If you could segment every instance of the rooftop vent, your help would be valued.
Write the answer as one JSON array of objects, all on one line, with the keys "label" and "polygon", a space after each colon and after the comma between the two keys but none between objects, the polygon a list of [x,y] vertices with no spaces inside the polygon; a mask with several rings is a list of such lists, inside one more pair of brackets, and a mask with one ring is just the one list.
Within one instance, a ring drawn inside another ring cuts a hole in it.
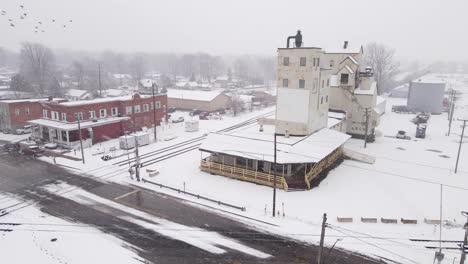
[{"label": "rooftop vent", "polygon": [[347,49],[349,41],[348,43],[348,41],[344,41],[343,49]]},{"label": "rooftop vent", "polygon": [[294,36],[289,36],[287,39],[287,48],[289,48],[290,44],[290,39],[295,39],[295,46],[296,48],[300,48],[302,45],[302,35],[300,30],[298,30],[296,35]]}]

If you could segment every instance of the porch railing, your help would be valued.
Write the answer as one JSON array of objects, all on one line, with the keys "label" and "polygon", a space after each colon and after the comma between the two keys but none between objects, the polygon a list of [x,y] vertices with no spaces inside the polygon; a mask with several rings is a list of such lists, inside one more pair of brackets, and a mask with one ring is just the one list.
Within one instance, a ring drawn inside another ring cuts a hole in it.
[{"label": "porch railing", "polygon": [[222,164],[205,160],[201,160],[200,170],[210,173],[221,175],[228,177],[233,178],[240,180],[251,182],[272,187],[274,186],[274,177],[276,177],[276,187],[286,190],[288,189],[287,183],[283,177],[261,172],[246,169]]}]

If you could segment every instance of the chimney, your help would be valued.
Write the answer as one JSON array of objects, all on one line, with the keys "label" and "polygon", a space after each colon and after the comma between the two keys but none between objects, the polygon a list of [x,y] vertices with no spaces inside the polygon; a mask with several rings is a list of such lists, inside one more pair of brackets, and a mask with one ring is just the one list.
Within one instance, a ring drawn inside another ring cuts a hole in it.
[{"label": "chimney", "polygon": [[348,41],[344,41],[344,44],[343,49],[347,49],[348,45]]}]

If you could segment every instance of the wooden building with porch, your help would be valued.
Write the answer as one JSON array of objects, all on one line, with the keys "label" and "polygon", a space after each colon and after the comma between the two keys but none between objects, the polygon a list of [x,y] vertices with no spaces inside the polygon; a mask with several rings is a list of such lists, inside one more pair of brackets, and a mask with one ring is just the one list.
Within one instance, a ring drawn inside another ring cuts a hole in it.
[{"label": "wooden building with porch", "polygon": [[214,133],[209,134],[200,147],[201,155],[200,169],[205,172],[273,187],[276,176],[276,186],[285,190],[292,189],[310,189],[322,174],[334,167],[343,157],[343,145],[351,136],[327,128],[323,128],[307,137],[277,136],[277,158],[276,167],[274,163],[274,142],[273,133],[264,132],[252,133],[234,133],[230,134]]}]

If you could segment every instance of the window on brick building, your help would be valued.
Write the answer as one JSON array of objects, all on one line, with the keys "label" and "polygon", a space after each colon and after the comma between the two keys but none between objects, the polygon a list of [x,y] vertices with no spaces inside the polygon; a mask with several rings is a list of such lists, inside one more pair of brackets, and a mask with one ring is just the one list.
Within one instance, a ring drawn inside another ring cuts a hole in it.
[{"label": "window on brick building", "polygon": [[62,119],[62,121],[66,121],[67,119],[67,114],[65,113],[61,113]]},{"label": "window on brick building", "polygon": [[51,118],[54,120],[59,120],[59,113],[56,111],[51,111]]},{"label": "window on brick building", "polygon": [[156,109],[160,109],[161,107],[161,102],[159,101],[154,102],[156,103]]},{"label": "window on brick building", "polygon": [[43,118],[48,118],[48,110],[44,109],[43,110],[43,115],[42,113]]},{"label": "window on brick building", "polygon": [[118,114],[118,108],[116,107],[112,108],[111,107],[111,112],[112,116],[117,116]]},{"label": "window on brick building", "polygon": [[25,107],[25,114],[28,115],[30,114],[30,108],[29,107]]},{"label": "window on brick building", "polygon": [[150,104],[150,109],[153,110],[154,108],[154,104],[152,101]]},{"label": "window on brick building", "polygon": [[283,60],[283,65],[285,66],[289,66],[289,57],[284,57]]},{"label": "window on brick building", "polygon": [[105,109],[101,109],[99,110],[100,118],[105,118],[107,115],[107,110]]},{"label": "window on brick building", "polygon": [[95,111],[89,111],[89,119],[95,119],[96,118],[96,114]]},{"label": "window on brick building", "polygon": [[126,113],[127,115],[132,114],[132,107],[131,106],[127,106],[126,109]]},{"label": "window on brick building", "polygon": [[75,119],[79,120],[83,120],[83,113],[82,112],[78,112],[76,113],[75,114]]},{"label": "window on brick building", "polygon": [[141,111],[141,106],[139,105],[135,105],[134,108],[134,112],[136,113],[140,113]]},{"label": "window on brick building", "polygon": [[148,104],[144,104],[143,106],[143,110],[144,112],[148,112],[149,110],[149,105]]},{"label": "window on brick building", "polygon": [[20,112],[20,109],[19,108],[15,108],[15,115],[18,116],[19,116]]}]

